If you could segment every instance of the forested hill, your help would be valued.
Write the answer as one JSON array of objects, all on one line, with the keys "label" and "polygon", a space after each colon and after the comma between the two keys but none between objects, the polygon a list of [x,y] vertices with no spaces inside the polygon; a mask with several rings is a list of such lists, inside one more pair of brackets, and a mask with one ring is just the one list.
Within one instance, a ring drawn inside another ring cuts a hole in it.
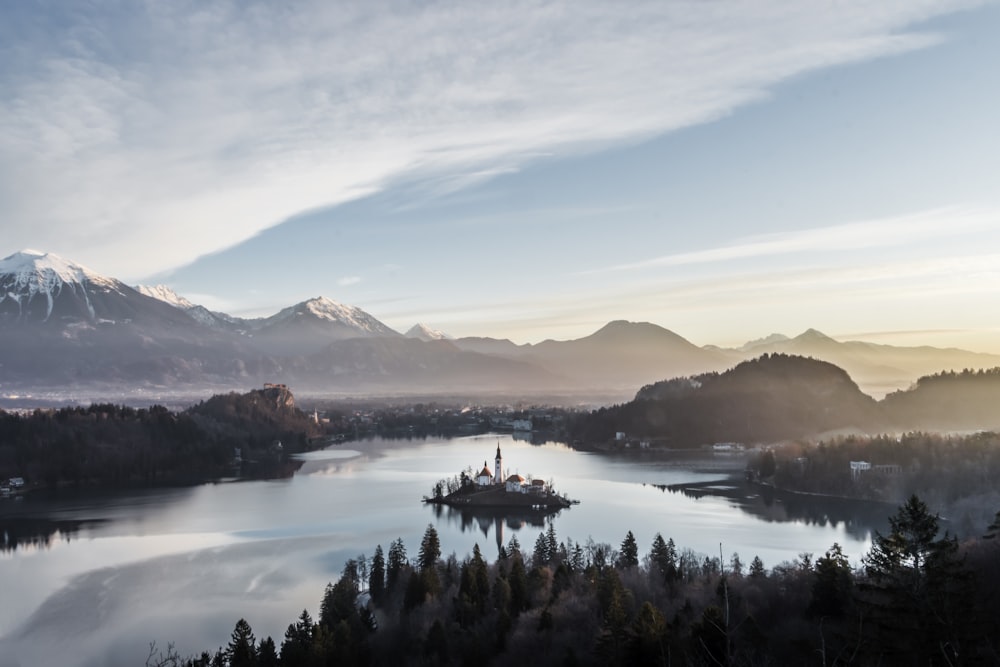
[{"label": "forested hill", "polygon": [[271,444],[273,440],[296,440],[315,433],[316,427],[312,419],[296,407],[292,392],[285,385],[268,385],[261,389],[256,389],[243,394],[233,393],[216,395],[186,410],[206,431],[230,435],[244,439],[252,446],[263,446]]},{"label": "forested hill", "polygon": [[909,430],[1000,430],[1000,367],[989,370],[946,372],[920,378],[912,389],[890,393],[882,402],[887,416],[894,424]]},{"label": "forested hill", "polygon": [[570,428],[570,437],[589,442],[608,441],[618,432],[626,432],[630,437],[653,440],[660,446],[687,447],[716,442],[768,442],[801,437],[837,429],[881,430],[886,423],[878,403],[859,389],[846,372],[833,364],[809,358],[779,354],[765,354],[759,358],[741,363],[728,371],[665,381],[643,387],[632,402],[595,411],[574,421]]},{"label": "forested hill", "polygon": [[277,474],[287,462],[289,453],[305,450],[316,426],[294,406],[294,397],[285,387],[276,387],[217,396],[178,414],[158,405],[142,409],[106,404],[37,411],[26,415],[0,412],[0,479],[19,475],[33,484],[100,483],[113,484],[199,481],[240,472],[240,458],[244,468],[254,463],[261,474]]}]

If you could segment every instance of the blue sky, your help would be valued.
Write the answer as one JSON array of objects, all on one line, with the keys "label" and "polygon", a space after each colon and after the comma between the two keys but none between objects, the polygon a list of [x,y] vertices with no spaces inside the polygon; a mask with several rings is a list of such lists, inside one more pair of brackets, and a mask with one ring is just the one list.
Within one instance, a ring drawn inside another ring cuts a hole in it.
[{"label": "blue sky", "polygon": [[8,253],[27,247],[51,251],[128,282],[164,282],[194,301],[239,315],[263,315],[319,294],[362,308],[401,331],[420,321],[455,335],[489,335],[524,342],[585,336],[613,318],[655,322],[701,344],[733,345],[777,331],[793,335],[811,326],[838,337],[904,344],[950,345],[1000,352],[1000,168],[998,3],[731,2],[640,3],[532,2],[475,6],[468,3],[300,3],[213,2],[134,5],[98,1],[69,10],[58,4],[6,3],[0,12],[0,223]]}]

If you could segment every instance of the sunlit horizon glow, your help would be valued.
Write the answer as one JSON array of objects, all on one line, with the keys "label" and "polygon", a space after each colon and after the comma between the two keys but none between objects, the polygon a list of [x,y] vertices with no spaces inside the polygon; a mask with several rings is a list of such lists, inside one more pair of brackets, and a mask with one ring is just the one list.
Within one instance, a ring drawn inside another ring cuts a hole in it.
[{"label": "sunlit horizon glow", "polygon": [[860,2],[635,2],[623,7],[597,2],[518,2],[488,7],[441,1],[411,5],[302,1],[289,8],[265,2],[129,5],[99,0],[70,9],[8,2],[0,16],[0,218],[6,255],[28,247],[49,251],[130,283],[165,283],[195,303],[240,316],[261,316],[318,295],[360,307],[401,332],[420,321],[454,336],[490,336],[522,343],[587,336],[611,320],[652,321],[700,345],[734,346],[775,333],[793,336],[813,327],[837,339],[1000,352],[1000,196],[994,177],[1000,170],[1000,94],[994,81],[1000,6],[994,2],[920,0],[891,6]]}]

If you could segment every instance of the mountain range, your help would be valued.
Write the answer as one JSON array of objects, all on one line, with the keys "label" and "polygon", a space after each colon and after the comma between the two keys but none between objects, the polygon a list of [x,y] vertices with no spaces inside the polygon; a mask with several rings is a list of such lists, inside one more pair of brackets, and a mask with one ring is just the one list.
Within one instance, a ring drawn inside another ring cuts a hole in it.
[{"label": "mountain range", "polygon": [[367,394],[510,393],[529,397],[550,393],[624,400],[634,395],[637,388],[668,378],[720,371],[766,352],[809,356],[841,366],[867,392],[880,395],[912,384],[921,376],[944,370],[1000,367],[1000,356],[946,348],[886,346],[854,341],[841,343],[813,329],[791,338],[777,334],[733,349],[697,345],[656,324],[614,321],[582,339],[522,344],[495,338],[454,338],[420,323],[402,335],[362,309],[319,296],[288,307],[268,317],[248,319],[206,309],[162,286],[130,286],[52,254],[27,250],[0,260],[0,396],[34,393],[87,396],[169,393],[198,395],[207,391],[232,390],[266,382],[289,383],[300,393],[333,394]]}]

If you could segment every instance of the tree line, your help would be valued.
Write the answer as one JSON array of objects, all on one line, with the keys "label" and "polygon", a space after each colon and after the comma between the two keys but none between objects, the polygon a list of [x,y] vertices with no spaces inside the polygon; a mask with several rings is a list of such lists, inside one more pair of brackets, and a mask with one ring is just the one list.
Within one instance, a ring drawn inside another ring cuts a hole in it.
[{"label": "tree line", "polygon": [[415,558],[409,558],[402,540],[348,562],[337,582],[326,586],[315,621],[306,609],[288,626],[279,645],[269,636],[257,642],[247,619],[239,619],[226,647],[183,660],[174,651],[151,653],[147,665],[201,667],[352,665],[480,665],[519,661],[542,665],[875,665],[995,665],[1000,651],[1000,512],[985,536],[962,543],[940,529],[939,517],[914,495],[889,519],[889,532],[875,535],[871,549],[856,568],[837,543],[817,559],[810,553],[768,569],[757,556],[746,566],[737,553],[728,558],[699,555],[658,534],[643,557],[630,530],[619,545],[559,541],[551,524],[527,551],[513,537],[491,564],[476,546],[467,558],[442,557],[437,531],[429,524]]},{"label": "tree line", "polygon": [[911,389],[891,393],[880,402],[863,393],[844,370],[832,364],[810,358],[781,354],[768,354],[741,363],[727,371],[661,381],[641,388],[632,401],[572,416],[568,422],[568,441],[608,443],[621,431],[631,438],[649,441],[653,447],[687,448],[720,442],[764,443],[792,439],[842,428],[854,428],[870,433],[905,430],[976,430],[1000,428],[995,405],[1000,401],[1000,369],[940,373],[919,379]]},{"label": "tree line", "polygon": [[306,449],[316,428],[305,414],[295,408],[288,390],[264,390],[215,396],[179,413],[158,405],[142,408],[106,403],[56,409],[39,409],[27,414],[0,411],[0,479],[19,475],[34,485],[48,485],[96,483],[115,484],[199,481],[232,471],[235,462],[242,460],[245,467],[255,462],[274,472],[288,461],[287,454]]},{"label": "tree line", "polygon": [[[911,432],[895,436],[849,436],[822,442],[817,445],[789,443],[764,450],[752,459],[750,465],[763,480],[773,482],[775,486],[789,490],[899,503],[911,495],[917,495],[941,511],[948,518],[953,531],[963,536],[979,535],[994,517],[990,508],[1000,507],[1000,491],[995,483],[1000,476],[1000,433],[984,432],[962,435],[948,435],[920,432]],[[851,461],[872,464],[872,469],[852,472]]]}]

